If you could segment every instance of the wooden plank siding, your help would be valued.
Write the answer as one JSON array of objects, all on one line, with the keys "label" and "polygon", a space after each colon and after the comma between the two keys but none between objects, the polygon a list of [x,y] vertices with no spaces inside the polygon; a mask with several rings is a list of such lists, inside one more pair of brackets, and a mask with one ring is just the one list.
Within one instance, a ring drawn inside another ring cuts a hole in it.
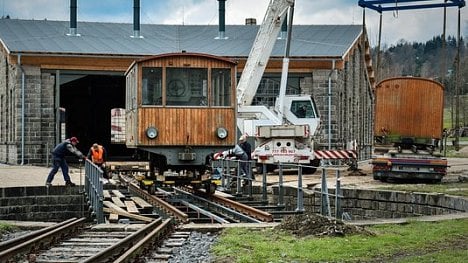
[{"label": "wooden plank siding", "polygon": [[[151,146],[164,145],[183,145],[200,146],[223,145],[231,145],[235,144],[236,129],[235,120],[236,116],[235,109],[231,108],[174,108],[152,107],[147,107],[139,110],[139,145]],[[148,139],[145,133],[147,127],[152,126],[157,128],[159,132],[158,137],[152,140]],[[229,131],[228,138],[222,140],[217,137],[215,132],[217,127],[224,127]]]},{"label": "wooden plank siding", "polygon": [[[93,70],[104,71],[125,72],[134,60],[139,58],[137,56],[133,57],[116,57],[94,56],[87,57],[85,56],[41,56],[25,54],[22,54],[21,59],[21,64],[39,66],[43,69],[76,70]],[[11,55],[11,63],[16,64],[18,59],[16,55]]]},{"label": "wooden plank siding", "polygon": [[396,135],[420,138],[430,138],[441,139],[443,124],[443,98],[444,88],[440,83],[427,79],[407,77],[401,78],[394,78],[381,81],[376,87],[375,121],[374,132],[376,136],[384,136],[383,129],[386,129],[390,135]]},{"label": "wooden plank siding", "polygon": [[[331,58],[328,60],[310,60],[302,59],[304,60],[299,59],[296,61],[290,61],[288,73],[297,73],[312,72],[318,69],[329,69],[333,68],[333,64],[332,60],[335,60],[335,69],[344,69],[344,61],[340,58]],[[279,59],[270,59],[265,70],[265,73],[282,73],[282,65],[283,61]],[[241,73],[245,66],[247,60],[243,59],[238,61],[237,68],[239,73]]]}]

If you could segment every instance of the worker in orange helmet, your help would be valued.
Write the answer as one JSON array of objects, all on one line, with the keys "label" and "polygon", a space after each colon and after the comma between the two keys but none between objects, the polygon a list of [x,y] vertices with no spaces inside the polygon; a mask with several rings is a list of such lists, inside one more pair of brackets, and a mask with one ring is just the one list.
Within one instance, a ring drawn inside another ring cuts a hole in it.
[{"label": "worker in orange helmet", "polygon": [[107,153],[104,147],[103,146],[96,143],[94,143],[90,149],[87,155],[87,158],[93,162],[96,166],[100,167],[103,172],[103,176],[105,179],[109,179],[108,178],[105,168],[105,164],[107,159]]}]

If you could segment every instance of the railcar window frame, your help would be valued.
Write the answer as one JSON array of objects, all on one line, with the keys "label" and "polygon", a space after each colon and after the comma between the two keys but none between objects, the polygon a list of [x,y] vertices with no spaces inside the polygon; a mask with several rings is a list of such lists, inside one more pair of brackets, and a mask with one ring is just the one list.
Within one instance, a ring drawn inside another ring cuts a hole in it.
[{"label": "railcar window frame", "polygon": [[[215,107],[228,107],[232,105],[231,99],[232,99],[231,95],[234,91],[233,90],[231,78],[232,68],[211,68],[211,87],[210,102],[211,100],[210,106]],[[218,72],[218,74],[215,73]]]},{"label": "railcar window frame", "polygon": [[165,67],[166,78],[165,89],[166,89],[165,106],[186,106],[191,107],[195,106],[208,107],[208,72],[209,68],[185,67]]},{"label": "railcar window frame", "polygon": [[163,94],[163,67],[154,67],[142,66],[141,93],[141,106],[163,106],[163,100],[162,102]]}]

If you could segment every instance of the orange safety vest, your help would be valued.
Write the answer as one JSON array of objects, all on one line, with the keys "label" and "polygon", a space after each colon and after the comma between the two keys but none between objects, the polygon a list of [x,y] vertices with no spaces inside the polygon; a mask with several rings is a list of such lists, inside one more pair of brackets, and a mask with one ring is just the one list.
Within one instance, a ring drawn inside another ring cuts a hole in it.
[{"label": "orange safety vest", "polygon": [[104,163],[104,157],[103,159],[104,152],[103,147],[99,145],[97,150],[96,150],[93,148],[91,148],[92,156],[92,162],[96,164],[100,164]]}]

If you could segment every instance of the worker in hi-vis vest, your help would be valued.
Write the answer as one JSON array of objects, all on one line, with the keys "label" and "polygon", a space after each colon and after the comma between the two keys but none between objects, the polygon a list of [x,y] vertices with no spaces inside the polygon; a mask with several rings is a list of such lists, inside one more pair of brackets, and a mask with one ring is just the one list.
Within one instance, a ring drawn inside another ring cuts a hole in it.
[{"label": "worker in hi-vis vest", "polygon": [[100,167],[103,172],[103,177],[108,180],[108,177],[106,172],[105,165],[107,158],[107,154],[105,148],[101,145],[94,143],[90,149],[88,153],[87,158],[93,162],[96,166]]}]

